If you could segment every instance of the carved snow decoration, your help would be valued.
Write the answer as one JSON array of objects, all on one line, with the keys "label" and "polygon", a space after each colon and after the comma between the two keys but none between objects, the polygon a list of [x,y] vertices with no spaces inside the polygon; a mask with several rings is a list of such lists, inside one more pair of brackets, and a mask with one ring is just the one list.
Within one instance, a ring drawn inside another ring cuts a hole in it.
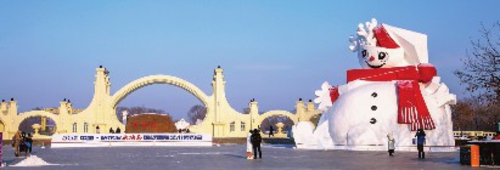
[{"label": "carved snow decoration", "polygon": [[411,144],[416,129],[425,129],[427,134],[427,145],[445,148],[454,146],[451,117],[450,104],[455,104],[456,96],[450,93],[446,85],[440,81],[435,68],[428,62],[427,35],[395,27],[385,24],[379,24],[375,18],[364,24],[359,24],[355,36],[349,36],[350,45],[349,49],[357,54],[362,69],[352,69],[347,71],[347,83],[339,86],[332,86],[326,82],[322,84],[320,90],[315,91],[317,98],[314,100],[324,112],[316,128],[312,129],[310,124],[299,122],[294,128],[294,137],[300,140],[297,144],[298,148],[335,149],[348,149],[385,150],[387,146],[387,133],[393,132],[397,147],[410,150],[416,148]]}]

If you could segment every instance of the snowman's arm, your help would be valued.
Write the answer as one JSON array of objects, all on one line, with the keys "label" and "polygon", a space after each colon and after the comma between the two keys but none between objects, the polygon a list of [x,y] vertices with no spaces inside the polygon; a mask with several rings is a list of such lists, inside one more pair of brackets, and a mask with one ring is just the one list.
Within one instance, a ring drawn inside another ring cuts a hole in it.
[{"label": "snowman's arm", "polygon": [[437,91],[437,99],[438,105],[439,107],[443,107],[444,105],[448,105],[452,104],[452,105],[456,104],[456,95],[449,93],[449,90],[447,86],[443,83],[441,83]]},{"label": "snowman's arm", "polygon": [[449,89],[445,84],[440,81],[442,79],[438,76],[434,76],[431,82],[430,82],[426,85],[425,86],[425,90],[429,96],[430,95],[435,96],[436,102],[438,106],[438,107],[442,107],[445,105],[456,104],[456,95],[449,93]]},{"label": "snowman's arm", "polygon": [[337,99],[339,97],[344,93],[345,93],[351,89],[363,84],[364,84],[368,81],[354,81],[354,84],[350,83],[342,85],[334,86],[330,85],[329,83],[325,81],[322,85],[320,90],[315,90],[315,95],[317,96],[314,100],[315,103],[319,104],[318,109],[325,111],[330,107],[333,105],[333,104]]},{"label": "snowman's arm", "polygon": [[318,109],[325,111],[330,107],[331,107],[340,94],[337,86],[332,86],[327,82],[325,81],[322,85],[320,90],[316,90],[315,93],[316,97],[317,96],[314,100],[314,102],[319,104]]}]

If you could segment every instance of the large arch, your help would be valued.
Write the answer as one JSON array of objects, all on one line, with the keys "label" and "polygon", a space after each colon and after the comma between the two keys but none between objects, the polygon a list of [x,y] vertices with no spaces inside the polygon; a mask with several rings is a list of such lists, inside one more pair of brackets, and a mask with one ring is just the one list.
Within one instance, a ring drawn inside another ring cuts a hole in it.
[{"label": "large arch", "polygon": [[264,120],[269,117],[276,116],[285,116],[289,118],[293,121],[294,124],[296,124],[298,123],[298,119],[296,115],[284,110],[271,110],[259,116],[257,120],[256,121],[257,125],[261,125]]},{"label": "large arch", "polygon": [[166,75],[150,75],[152,76],[147,76],[136,80],[129,83],[116,92],[111,98],[110,106],[114,109],[116,108],[117,104],[127,96],[136,90],[148,85],[157,84],[168,84],[173,85],[185,90],[193,95],[197,98],[208,108],[208,96],[196,86],[189,82],[180,78],[172,76]]},{"label": "large arch", "polygon": [[44,111],[40,111],[36,110],[38,111],[31,111],[22,113],[18,115],[15,119],[17,119],[13,122],[16,122],[14,126],[14,127],[16,131],[20,128],[19,127],[23,120],[24,120],[30,117],[36,117],[38,116],[43,117],[47,117],[51,119],[55,122],[57,128],[60,124],[59,116],[55,114],[48,112]]}]

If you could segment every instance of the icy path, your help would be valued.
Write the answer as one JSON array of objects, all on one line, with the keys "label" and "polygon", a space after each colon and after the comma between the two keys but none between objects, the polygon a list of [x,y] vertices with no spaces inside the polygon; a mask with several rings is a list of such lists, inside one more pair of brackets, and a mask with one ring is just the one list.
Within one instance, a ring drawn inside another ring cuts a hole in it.
[{"label": "icy path", "polygon": [[427,152],[425,160],[418,160],[416,153],[406,152],[396,152],[396,157],[389,157],[386,151],[371,151],[371,152],[307,150],[293,149],[293,146],[279,145],[266,145],[262,146],[263,159],[251,160],[246,160],[246,145],[222,145],[218,147],[114,147],[92,148],[50,148],[42,149],[38,147],[34,148],[34,156],[21,159],[14,156],[14,152],[11,147],[5,148],[3,159],[9,169],[66,170],[113,169],[131,169],[150,170],[163,169],[196,169],[202,170],[236,169],[264,169],[268,170],[281,169],[403,169],[470,169],[470,166],[460,166],[459,161],[459,152],[437,153]]}]

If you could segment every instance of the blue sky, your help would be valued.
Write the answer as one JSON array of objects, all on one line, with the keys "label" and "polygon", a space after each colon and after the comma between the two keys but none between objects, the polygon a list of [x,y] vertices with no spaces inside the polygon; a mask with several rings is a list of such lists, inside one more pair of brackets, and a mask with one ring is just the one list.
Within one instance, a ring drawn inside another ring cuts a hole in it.
[{"label": "blue sky", "polygon": [[[477,38],[481,21],[487,26],[499,20],[499,1],[348,1],[343,2],[327,1],[125,1],[0,1],[0,66],[2,73],[0,88],[0,98],[8,99],[13,97],[18,101],[21,112],[36,107],[56,107],[63,98],[70,98],[76,108],[85,108],[89,104],[93,94],[94,69],[103,64],[111,73],[112,93],[133,80],[152,74],[168,74],[185,79],[200,87],[206,94],[212,94],[211,82],[214,68],[221,64],[225,74],[227,99],[238,112],[247,107],[249,99],[254,98],[258,101],[261,111],[276,109],[293,110],[297,98],[313,99],[315,90],[326,80],[331,84],[345,84],[345,70],[359,68],[355,54],[348,50],[348,36],[354,34],[358,24],[376,17],[379,22],[428,34],[430,62],[438,68],[438,73],[454,94],[465,97],[464,88],[451,72],[462,67],[460,58],[464,58],[471,39]],[[194,96],[174,86],[154,85],[140,89],[121,102],[118,106],[142,106],[164,109],[176,118],[184,117],[192,105],[201,104]]]}]

